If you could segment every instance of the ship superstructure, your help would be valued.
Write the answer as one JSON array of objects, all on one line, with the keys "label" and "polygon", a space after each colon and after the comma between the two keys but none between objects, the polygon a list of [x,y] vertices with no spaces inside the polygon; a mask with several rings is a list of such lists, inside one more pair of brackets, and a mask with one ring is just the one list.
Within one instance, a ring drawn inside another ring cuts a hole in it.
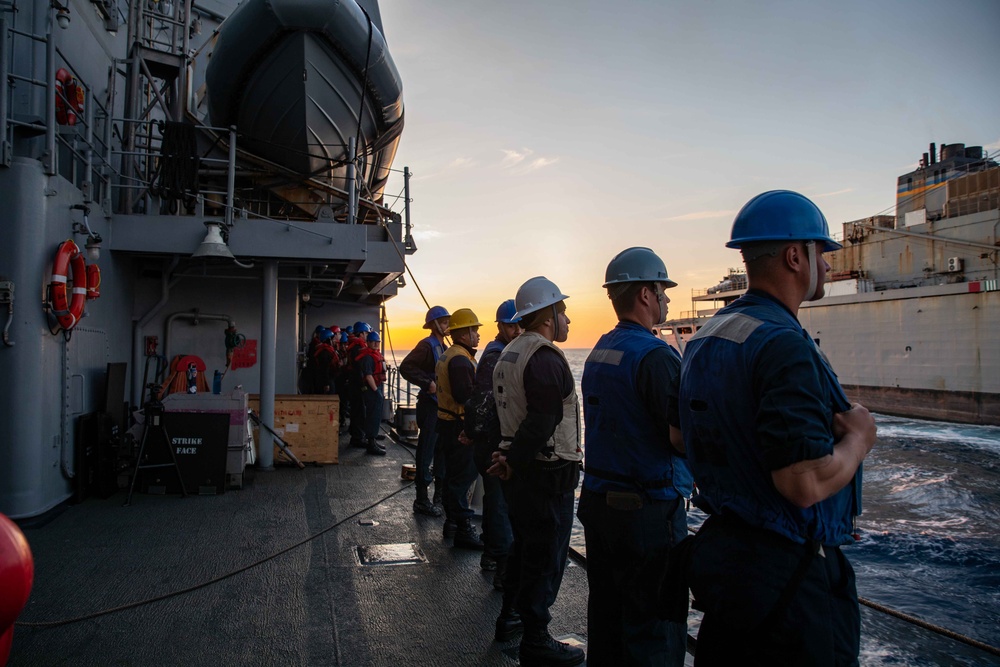
[{"label": "ship superstructure", "polygon": [[[79,417],[96,411],[111,415],[116,430],[127,428],[128,407],[137,407],[158,366],[183,353],[200,356],[209,374],[220,369],[223,394],[237,386],[260,395],[264,419],[275,394],[295,393],[302,351],[314,326],[367,321],[379,329],[380,307],[398,292],[407,255],[415,251],[407,219],[387,207],[383,194],[403,120],[401,85],[381,32],[381,21],[375,0],[345,0],[334,7],[317,0],[276,0],[268,4],[284,22],[254,45],[239,39],[239,26],[226,21],[236,2],[89,0],[0,1],[0,188],[5,234],[0,246],[0,378],[0,512],[16,518],[42,513],[73,495]],[[206,73],[211,58],[218,60],[214,90]],[[262,464],[269,465],[269,443],[262,443]],[[219,108],[241,110],[209,113],[214,94]],[[303,48],[307,49],[308,72],[302,72]],[[293,83],[279,73],[296,71]]]},{"label": "ship superstructure", "polygon": [[874,411],[924,418],[982,424],[1000,424],[1000,349],[996,333],[1000,328],[1000,246],[997,234],[1000,227],[1000,167],[979,148],[956,144],[942,145],[938,152],[932,143],[916,170],[898,177],[896,216],[877,216],[843,224],[843,249],[824,255],[831,266],[826,298],[802,306],[798,318],[829,357],[849,395]]}]

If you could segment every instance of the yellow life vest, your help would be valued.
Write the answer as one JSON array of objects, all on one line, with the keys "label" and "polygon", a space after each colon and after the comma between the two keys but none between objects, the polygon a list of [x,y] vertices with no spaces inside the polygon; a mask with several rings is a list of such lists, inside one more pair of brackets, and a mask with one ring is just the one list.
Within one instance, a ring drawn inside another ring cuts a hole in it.
[{"label": "yellow life vest", "polygon": [[456,402],[453,396],[448,369],[449,362],[456,357],[463,356],[469,360],[475,370],[476,362],[473,355],[463,346],[457,344],[449,347],[439,359],[436,366],[436,374],[438,409],[438,419],[453,421],[463,419],[465,410],[463,405]]}]

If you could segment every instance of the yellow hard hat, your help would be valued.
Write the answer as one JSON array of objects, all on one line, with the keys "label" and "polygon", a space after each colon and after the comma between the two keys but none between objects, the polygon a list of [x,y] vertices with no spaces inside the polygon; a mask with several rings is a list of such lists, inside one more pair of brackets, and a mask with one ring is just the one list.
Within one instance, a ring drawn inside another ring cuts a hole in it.
[{"label": "yellow hard hat", "polygon": [[450,320],[449,329],[453,330],[465,328],[469,327],[482,326],[474,312],[468,308],[462,308],[457,310],[451,315]]}]

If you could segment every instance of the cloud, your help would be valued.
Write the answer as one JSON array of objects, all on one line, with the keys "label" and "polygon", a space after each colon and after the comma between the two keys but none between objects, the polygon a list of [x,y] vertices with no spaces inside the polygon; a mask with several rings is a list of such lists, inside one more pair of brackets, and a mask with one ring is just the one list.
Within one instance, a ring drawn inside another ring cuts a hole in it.
[{"label": "cloud", "polygon": [[445,234],[439,230],[431,228],[414,226],[412,233],[416,240],[433,239],[441,238],[445,236]]},{"label": "cloud", "polygon": [[995,151],[1000,151],[1000,138],[998,140],[992,143],[985,145],[984,149],[990,153],[997,152]]},{"label": "cloud", "polygon": [[426,181],[446,177],[452,173],[476,167],[479,163],[474,158],[462,156],[453,158],[449,163],[442,166],[438,166],[436,171],[417,173],[411,172],[411,182]]},{"label": "cloud", "polygon": [[733,216],[737,212],[733,210],[706,210],[665,218],[664,221],[684,221],[710,219],[716,218],[729,217]]},{"label": "cloud", "polygon": [[534,154],[534,150],[524,148],[520,150],[500,149],[504,156],[500,163],[501,169],[509,170],[511,173],[519,175],[527,173],[541,169],[556,163],[560,159],[557,157],[538,157],[530,159]]},{"label": "cloud", "polygon": [[559,157],[553,158],[549,158],[539,157],[534,160],[523,170],[524,172],[537,170],[548,166],[554,164],[559,161]]},{"label": "cloud", "polygon": [[818,198],[830,197],[848,193],[852,192],[855,189],[851,188],[843,189],[826,193],[814,195]]},{"label": "cloud", "polygon": [[504,157],[500,164],[501,168],[511,168],[520,164],[531,155],[533,154],[533,151],[529,149],[522,149],[521,151],[508,149],[501,149],[501,152],[504,153]]}]

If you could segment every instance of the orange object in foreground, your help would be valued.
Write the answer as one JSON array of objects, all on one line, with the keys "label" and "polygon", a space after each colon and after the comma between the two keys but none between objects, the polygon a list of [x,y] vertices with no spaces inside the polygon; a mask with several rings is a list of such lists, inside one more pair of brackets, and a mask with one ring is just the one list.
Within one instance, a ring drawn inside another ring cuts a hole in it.
[{"label": "orange object in foreground", "polygon": [[33,580],[33,560],[27,540],[16,524],[4,515],[0,513],[0,591],[4,591],[0,598],[0,666],[6,665],[12,644],[14,623],[28,600]]}]

